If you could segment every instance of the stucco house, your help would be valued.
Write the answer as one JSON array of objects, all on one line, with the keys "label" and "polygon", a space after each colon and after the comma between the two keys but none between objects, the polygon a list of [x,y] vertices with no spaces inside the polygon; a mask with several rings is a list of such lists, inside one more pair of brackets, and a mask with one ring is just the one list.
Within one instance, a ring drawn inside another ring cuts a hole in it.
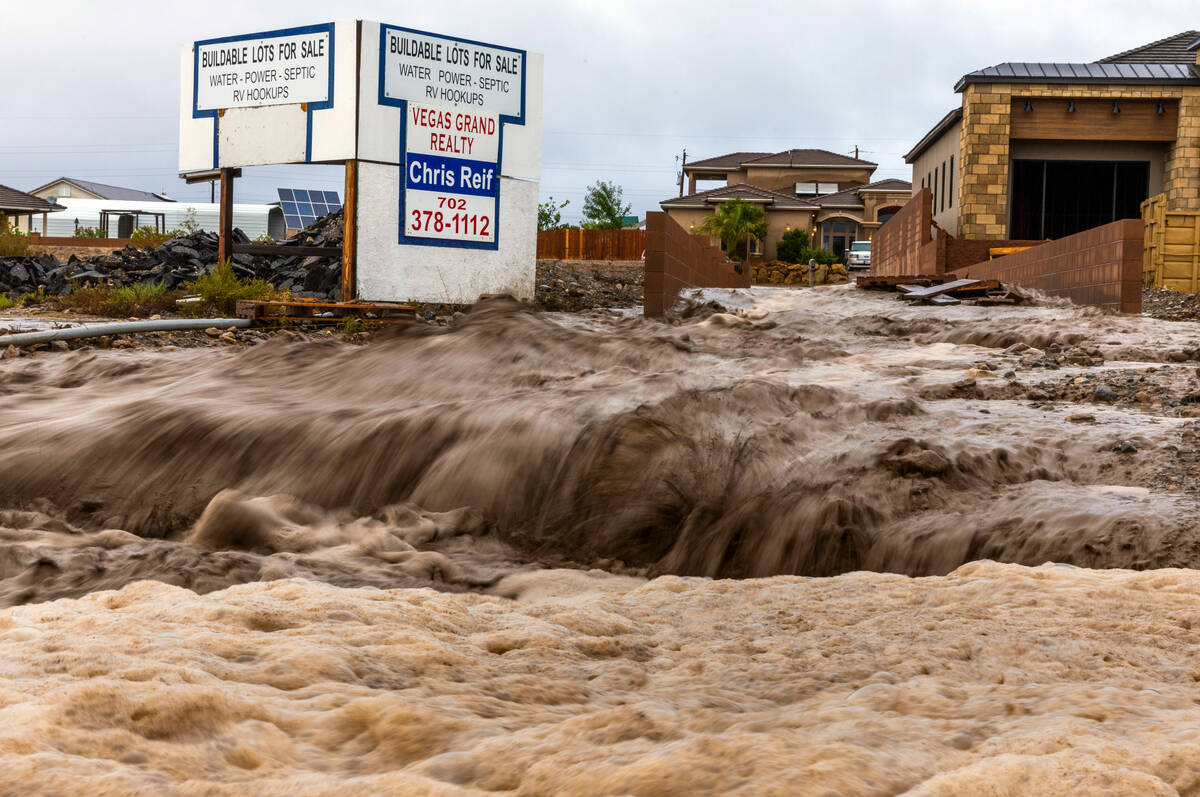
[{"label": "stucco house", "polygon": [[950,234],[966,239],[1032,239],[1058,238],[1125,218],[1139,218],[1141,201],[1164,192],[1171,210],[1200,209],[1200,31],[1189,30],[1089,63],[1002,63],[965,74],[954,87],[962,102],[942,118],[904,157],[913,169],[912,190],[931,189],[935,222]]},{"label": "stucco house", "polygon": [[[813,243],[843,256],[851,241],[866,239],[910,198],[912,185],[902,180],[870,181],[877,163],[818,149],[793,149],[775,153],[738,152],[688,163],[683,169],[690,193],[661,201],[660,208],[685,229],[696,231],[721,203],[736,198],[762,205],[767,217],[768,233],[756,251],[767,259],[775,259],[777,243],[785,232],[797,228],[807,230]],[[706,190],[697,190],[702,181],[724,181],[726,185]]]},{"label": "stucco house", "polygon": [[77,178],[62,177],[28,192],[46,199],[67,198],[88,199],[103,199],[123,201],[170,202],[176,201],[163,194],[103,184]]}]

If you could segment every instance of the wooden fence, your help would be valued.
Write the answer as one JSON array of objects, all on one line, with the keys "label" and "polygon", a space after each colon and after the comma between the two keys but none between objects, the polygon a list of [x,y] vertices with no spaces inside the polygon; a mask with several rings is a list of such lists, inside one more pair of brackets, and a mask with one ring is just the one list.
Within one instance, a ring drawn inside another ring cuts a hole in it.
[{"label": "wooden fence", "polygon": [[1168,211],[1165,195],[1160,194],[1144,201],[1141,208],[1145,231],[1145,241],[1143,255],[1143,286],[1157,287],[1186,292],[1200,291],[1200,211]]},{"label": "wooden fence", "polygon": [[584,260],[610,260],[641,261],[645,250],[646,235],[643,229],[562,229],[537,232],[537,259]]}]

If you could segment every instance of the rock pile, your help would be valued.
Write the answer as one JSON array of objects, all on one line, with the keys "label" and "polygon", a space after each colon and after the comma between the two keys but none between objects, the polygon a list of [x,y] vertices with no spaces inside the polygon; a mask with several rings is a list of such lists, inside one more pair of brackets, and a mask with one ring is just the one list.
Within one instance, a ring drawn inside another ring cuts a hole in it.
[{"label": "rock pile", "polygon": [[[796,264],[775,260],[766,262],[753,268],[753,280],[755,284],[766,284],[807,285],[809,281],[808,263]],[[831,265],[817,264],[814,270],[814,285],[843,283],[849,281],[848,273],[844,264],[835,264]]]},{"label": "rock pile", "polygon": [[1142,306],[1143,314],[1156,318],[1168,320],[1200,320],[1200,293],[1185,293],[1157,288],[1152,288],[1143,291],[1143,302]]},{"label": "rock pile", "polygon": [[[86,258],[71,257],[65,264],[52,255],[0,259],[0,292],[13,298],[42,289],[46,294],[69,294],[76,286],[102,283],[119,286],[141,283],[164,283],[168,290],[173,290],[213,269],[217,261],[218,238],[216,234],[200,230],[185,236],[171,239],[156,248],[139,249],[129,246],[106,255]],[[327,298],[340,298],[341,263],[339,258],[295,256],[258,256],[235,253],[232,258],[234,271],[242,278],[266,280],[280,290],[290,290],[294,295]],[[341,246],[343,234],[342,211],[319,219],[294,237],[280,243],[284,246]],[[249,243],[247,236],[235,228],[233,235],[234,243]]]}]

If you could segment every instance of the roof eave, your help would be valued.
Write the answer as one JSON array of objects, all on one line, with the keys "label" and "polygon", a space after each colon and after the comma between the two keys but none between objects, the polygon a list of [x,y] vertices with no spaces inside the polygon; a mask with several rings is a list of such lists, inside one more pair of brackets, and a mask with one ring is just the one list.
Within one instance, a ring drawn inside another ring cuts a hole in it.
[{"label": "roof eave", "polygon": [[743,168],[857,168],[878,167],[877,163],[862,161],[839,164],[828,163],[822,164],[800,163],[751,163],[743,164]]},{"label": "roof eave", "polygon": [[1200,84],[1200,77],[1156,78],[1072,77],[1054,77],[1050,76],[1026,77],[991,75],[968,75],[961,78],[955,86],[955,92],[960,93],[969,85],[976,83],[990,84],[999,83],[1018,85],[1061,84],[1092,85],[1195,85]]}]

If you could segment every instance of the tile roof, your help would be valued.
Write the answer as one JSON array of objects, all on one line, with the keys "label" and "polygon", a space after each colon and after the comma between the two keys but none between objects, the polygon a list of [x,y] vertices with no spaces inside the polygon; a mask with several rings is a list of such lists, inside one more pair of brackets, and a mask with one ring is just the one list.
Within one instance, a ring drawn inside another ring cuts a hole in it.
[{"label": "tile roof", "polygon": [[970,83],[1017,82],[1093,84],[1100,83],[1163,84],[1167,83],[1200,84],[1200,72],[1194,64],[1160,63],[1153,64],[1133,63],[1010,63],[1006,62],[975,71],[963,76],[954,88],[960,92]]},{"label": "tile roof", "polygon": [[137,201],[174,202],[171,199],[156,193],[110,185],[74,178],[62,177],[33,190],[37,191],[61,181],[69,182],[104,199],[119,201]]},{"label": "tile roof", "polygon": [[912,185],[910,181],[894,178],[889,178],[858,187],[853,190],[860,191],[864,190],[879,191],[912,191]]},{"label": "tile roof", "polygon": [[864,207],[859,192],[866,190],[906,192],[911,192],[911,183],[898,179],[891,178],[868,184],[857,186],[834,193],[819,196],[809,200],[823,208],[830,207],[850,207],[856,208]]},{"label": "tile roof", "polygon": [[1105,58],[1099,59],[1098,63],[1115,63],[1196,64],[1195,46],[1200,38],[1200,31],[1188,30]]},{"label": "tile roof", "polygon": [[684,170],[697,169],[735,169],[746,165],[758,167],[763,166],[877,166],[877,163],[821,149],[791,149],[778,152],[737,152],[693,162],[687,163]]},{"label": "tile roof", "polygon": [[737,168],[745,161],[771,154],[764,152],[735,152],[728,154],[691,162],[685,164],[685,170],[695,168]]},{"label": "tile roof", "polygon": [[706,205],[735,198],[739,198],[771,205],[773,208],[786,209],[813,209],[817,206],[810,200],[800,198],[794,195],[773,191],[746,184],[738,184],[731,186],[725,186],[681,197],[675,197],[659,202],[662,207],[681,207]]},{"label": "tile roof", "polygon": [[953,109],[944,116],[904,157],[905,163],[912,163],[930,146],[943,135],[946,131],[960,122],[962,117],[962,110],[961,106]]},{"label": "tile roof", "polygon": [[29,212],[56,212],[66,209],[45,199],[0,184],[0,212],[10,212],[14,211]]},{"label": "tile roof", "polygon": [[755,166],[878,166],[873,162],[821,149],[791,149],[780,152],[764,155],[758,158],[747,161],[746,165]]}]

